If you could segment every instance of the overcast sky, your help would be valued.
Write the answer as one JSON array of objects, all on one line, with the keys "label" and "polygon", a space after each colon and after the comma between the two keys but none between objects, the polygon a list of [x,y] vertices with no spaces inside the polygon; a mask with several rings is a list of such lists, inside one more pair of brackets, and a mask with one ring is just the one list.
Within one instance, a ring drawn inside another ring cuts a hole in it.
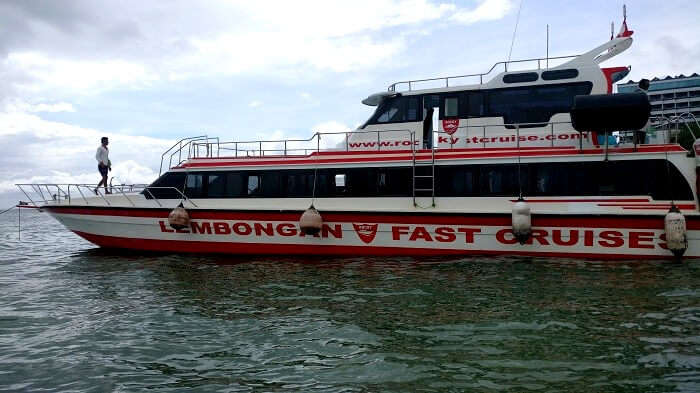
[{"label": "overcast sky", "polygon": [[[20,200],[14,182],[98,182],[94,154],[101,136],[110,136],[110,157],[115,166],[112,175],[122,182],[150,182],[156,177],[161,153],[178,138],[205,133],[226,140],[309,136],[315,131],[342,131],[357,127],[373,110],[359,101],[397,80],[485,71],[495,62],[507,58],[519,3],[515,0],[471,0],[447,2],[422,0],[284,1],[189,1],[0,0],[0,208]],[[629,1],[628,24],[636,41],[626,53],[607,62],[606,66],[632,65],[631,79],[700,72],[700,1]],[[545,56],[545,25],[550,24],[550,56],[582,53],[608,40],[611,20],[620,25],[622,1],[600,0],[524,0],[512,58]]]}]

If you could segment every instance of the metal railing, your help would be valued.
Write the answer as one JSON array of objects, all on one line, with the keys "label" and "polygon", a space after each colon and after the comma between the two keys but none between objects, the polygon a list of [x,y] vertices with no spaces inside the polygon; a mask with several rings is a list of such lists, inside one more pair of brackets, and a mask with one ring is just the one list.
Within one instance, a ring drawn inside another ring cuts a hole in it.
[{"label": "metal railing", "polygon": [[[233,158],[252,157],[285,157],[296,156],[301,157],[316,153],[336,151],[351,151],[352,137],[371,135],[377,150],[381,150],[387,136],[401,134],[408,140],[415,140],[415,131],[408,129],[386,129],[384,130],[336,132],[315,132],[311,137],[304,139],[295,138],[274,140],[228,141],[222,142],[217,138],[211,138],[204,136],[188,138],[179,141],[162,155],[160,173],[162,173],[165,157],[169,155],[168,168],[172,168],[173,158],[177,157],[177,165],[182,164],[185,160],[193,158],[208,158],[229,157]],[[325,146],[321,143],[324,138],[333,140],[334,146]],[[368,137],[358,143],[370,141]]]},{"label": "metal railing", "polygon": [[387,90],[390,92],[397,92],[397,86],[406,85],[407,89],[400,91],[412,91],[415,84],[418,83],[444,81],[444,87],[450,87],[450,80],[469,78],[474,78],[478,77],[480,85],[484,83],[483,78],[490,74],[498,67],[502,65],[505,72],[508,72],[508,65],[512,64],[530,62],[537,62],[537,70],[542,69],[542,62],[546,60],[547,64],[546,68],[550,68],[548,64],[549,60],[555,60],[572,59],[577,57],[580,55],[571,55],[567,56],[562,56],[539,58],[496,62],[486,73],[480,73],[430,78],[409,80],[396,82],[388,86]]},{"label": "metal railing", "polygon": [[111,194],[117,194],[123,196],[126,201],[133,207],[138,207],[132,198],[139,194],[149,195],[160,208],[164,205],[161,202],[151,190],[162,190],[175,191],[182,201],[190,203],[193,207],[199,207],[179,189],[175,187],[166,187],[150,186],[143,184],[125,184],[111,185],[107,187],[108,192],[105,193],[103,188],[97,187],[93,184],[81,184],[75,183],[67,184],[45,183],[23,183],[16,185],[19,189],[27,198],[31,205],[38,208],[50,204],[72,205],[74,199],[80,199],[83,205],[88,205],[95,204],[97,200],[102,202],[102,205],[113,206],[113,203],[119,201],[107,196]]},{"label": "metal railing", "polygon": [[[161,159],[159,172],[159,176],[162,174],[163,166],[166,156],[168,156],[168,165],[166,169],[173,167],[172,163],[174,158],[177,156],[177,165],[190,158],[202,156],[200,148],[200,144],[206,148],[203,156],[208,157],[212,155],[215,147],[218,157],[219,151],[219,145],[218,147],[219,137],[213,137],[211,138],[206,135],[201,135],[199,136],[183,138],[178,141],[161,155]],[[187,150],[187,156],[183,158],[183,153]],[[201,144],[201,140],[206,143]]]}]

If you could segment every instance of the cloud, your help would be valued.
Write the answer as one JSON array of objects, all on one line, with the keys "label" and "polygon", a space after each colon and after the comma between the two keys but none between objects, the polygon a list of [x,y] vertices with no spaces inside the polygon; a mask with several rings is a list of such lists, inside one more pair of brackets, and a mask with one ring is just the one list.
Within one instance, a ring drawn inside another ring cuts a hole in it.
[{"label": "cloud", "polygon": [[263,102],[256,100],[254,100],[250,102],[248,106],[252,108],[255,108],[260,106],[264,103]]},{"label": "cloud", "polygon": [[0,193],[14,191],[14,183],[42,182],[49,183],[96,183],[99,179],[96,167],[95,152],[102,136],[110,137],[110,158],[114,165],[110,177],[115,176],[115,182],[136,183],[149,183],[156,178],[161,154],[175,142],[171,140],[142,136],[124,135],[57,122],[45,120],[35,114],[23,111],[17,107],[0,113]]},{"label": "cloud", "polygon": [[497,20],[502,18],[513,8],[513,1],[509,0],[481,0],[479,5],[475,8],[471,10],[461,10],[454,13],[450,18],[451,20],[466,24],[470,24],[482,21]]},{"label": "cloud", "polygon": [[[95,94],[112,88],[143,89],[158,83],[213,75],[266,74],[294,81],[301,76],[314,76],[309,70],[343,72],[389,66],[406,47],[411,36],[424,34],[427,24],[441,19],[470,23],[502,17],[511,6],[507,0],[487,0],[472,9],[461,8],[453,4],[418,0],[360,0],[352,2],[310,1],[301,6],[294,2],[278,2],[272,7],[253,2],[216,2],[195,3],[177,0],[163,4],[151,2],[142,3],[96,2],[77,0],[69,4],[38,6],[31,2],[0,3],[0,25],[8,26],[8,34],[0,35],[0,71],[5,80],[0,83],[0,98],[14,96],[27,97],[31,94],[44,94],[57,101],[70,94]],[[384,33],[398,26],[402,30],[393,34]]]}]

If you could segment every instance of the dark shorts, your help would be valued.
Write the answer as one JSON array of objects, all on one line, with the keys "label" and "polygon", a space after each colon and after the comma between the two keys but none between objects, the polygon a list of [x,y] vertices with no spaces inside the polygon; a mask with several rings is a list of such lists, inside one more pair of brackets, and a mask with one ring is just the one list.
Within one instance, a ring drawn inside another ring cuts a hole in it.
[{"label": "dark shorts", "polygon": [[106,177],[108,174],[108,167],[106,166],[98,165],[98,170],[100,174],[104,177]]}]

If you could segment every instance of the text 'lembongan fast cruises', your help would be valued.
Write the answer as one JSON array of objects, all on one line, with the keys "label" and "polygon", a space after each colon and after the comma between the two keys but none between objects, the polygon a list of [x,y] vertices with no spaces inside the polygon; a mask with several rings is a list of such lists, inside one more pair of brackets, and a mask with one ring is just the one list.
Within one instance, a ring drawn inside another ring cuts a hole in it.
[{"label": "text 'lembongan fast cruises'", "polygon": [[696,158],[674,141],[674,131],[648,133],[649,102],[643,91],[636,94],[613,94],[613,84],[629,73],[629,67],[604,67],[600,64],[630,47],[633,40],[625,22],[619,34],[592,50],[577,56],[510,61],[496,64],[488,73],[398,82],[362,101],[377,109],[356,131],[345,133],[316,133],[307,140],[226,142],[205,136],[182,139],[162,156],[160,177],[149,186],[112,186],[112,194],[93,193],[94,185],[68,184],[18,185],[36,205],[86,240],[102,247],[197,253],[351,255],[509,254],[613,259],[644,258],[700,257],[700,216],[698,212]]}]

